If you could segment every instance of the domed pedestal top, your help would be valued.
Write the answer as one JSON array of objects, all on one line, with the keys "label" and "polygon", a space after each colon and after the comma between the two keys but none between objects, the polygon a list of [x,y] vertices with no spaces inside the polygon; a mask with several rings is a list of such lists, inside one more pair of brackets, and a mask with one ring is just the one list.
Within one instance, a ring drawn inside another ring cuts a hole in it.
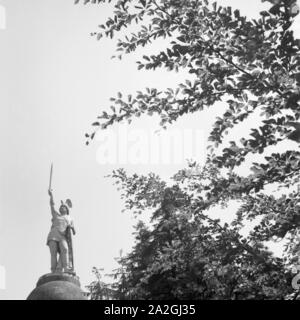
[{"label": "domed pedestal top", "polygon": [[66,273],[50,273],[46,274],[39,278],[36,288],[31,292],[27,299],[28,300],[86,300],[86,299],[80,287],[79,278],[75,275],[70,274]]}]

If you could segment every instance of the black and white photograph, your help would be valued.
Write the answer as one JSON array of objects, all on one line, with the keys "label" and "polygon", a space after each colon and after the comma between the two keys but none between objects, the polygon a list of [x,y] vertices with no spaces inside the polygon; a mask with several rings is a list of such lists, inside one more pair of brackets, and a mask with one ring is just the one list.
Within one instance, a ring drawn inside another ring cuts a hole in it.
[{"label": "black and white photograph", "polygon": [[0,300],[105,300],[102,315],[125,315],[131,318],[145,315],[198,316],[197,302],[212,300],[300,300],[300,0],[0,0],[0,104],[1,108],[0,209]]}]

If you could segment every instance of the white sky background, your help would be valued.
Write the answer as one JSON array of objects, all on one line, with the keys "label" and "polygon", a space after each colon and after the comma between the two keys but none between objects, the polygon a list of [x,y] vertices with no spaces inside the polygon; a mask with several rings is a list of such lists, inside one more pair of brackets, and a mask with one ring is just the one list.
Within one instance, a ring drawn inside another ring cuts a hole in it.
[{"label": "white sky background", "polygon": [[[122,248],[125,252],[131,249],[133,220],[129,214],[121,213],[123,205],[118,192],[110,179],[104,177],[113,169],[122,166],[130,172],[146,173],[154,171],[166,179],[184,165],[100,165],[96,159],[99,140],[86,148],[84,134],[99,113],[110,105],[109,98],[119,91],[128,93],[148,87],[173,87],[185,79],[185,75],[160,71],[151,72],[137,71],[135,61],[145,52],[141,49],[135,54],[127,56],[121,61],[109,59],[114,53],[114,42],[107,40],[97,41],[89,36],[110,12],[107,6],[84,5],[73,5],[74,0],[0,0],[0,4],[6,8],[6,30],[0,30],[0,96],[1,116],[0,134],[1,144],[0,177],[0,263],[6,270],[6,290],[0,290],[0,299],[25,299],[34,287],[39,277],[50,270],[50,259],[46,239],[50,226],[49,198],[47,193],[50,163],[54,162],[53,186],[56,203],[68,197],[72,199],[74,207],[72,211],[77,231],[74,241],[75,268],[83,287],[94,279],[91,272],[93,266],[104,267],[107,273],[117,266],[114,259]],[[190,128],[203,130],[207,134],[210,130],[216,112],[207,111],[186,116],[170,128],[186,129]],[[239,8],[243,14],[256,18],[259,12],[270,5],[259,1],[223,0],[218,3]],[[129,129],[159,129],[152,117],[133,122]],[[149,52],[161,50],[161,42],[145,50]]]}]

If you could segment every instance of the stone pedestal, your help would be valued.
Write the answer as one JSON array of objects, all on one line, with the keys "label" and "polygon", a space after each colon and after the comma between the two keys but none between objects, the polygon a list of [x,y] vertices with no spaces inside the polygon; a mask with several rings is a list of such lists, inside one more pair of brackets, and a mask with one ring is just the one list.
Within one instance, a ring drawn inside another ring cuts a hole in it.
[{"label": "stone pedestal", "polygon": [[82,290],[81,291],[79,279],[75,274],[63,273],[50,273],[46,274],[39,278],[36,287],[30,294],[26,300],[86,300]]}]

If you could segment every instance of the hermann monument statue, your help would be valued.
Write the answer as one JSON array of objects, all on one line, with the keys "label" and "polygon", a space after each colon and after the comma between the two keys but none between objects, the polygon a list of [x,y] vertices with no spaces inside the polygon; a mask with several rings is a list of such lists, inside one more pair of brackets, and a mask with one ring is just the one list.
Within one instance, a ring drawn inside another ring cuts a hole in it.
[{"label": "hermann monument statue", "polygon": [[[51,188],[48,192],[50,196],[50,203],[52,218],[52,226],[47,238],[47,244],[50,248],[51,260],[51,273],[58,272],[74,273],[74,268],[71,230],[74,236],[75,235],[75,231],[72,219],[69,214],[69,210],[72,206],[71,202],[68,198],[65,204],[62,200],[61,205],[58,212],[55,210],[53,197]],[[59,253],[59,259],[56,258]]]},{"label": "hermann monument statue", "polygon": [[47,238],[47,245],[49,246],[51,258],[51,273],[46,274],[39,278],[36,287],[30,294],[26,300],[86,300],[80,286],[79,278],[76,274],[74,268],[74,261],[72,239],[72,234],[75,235],[75,230],[72,218],[69,214],[69,211],[73,204],[69,198],[64,203],[62,200],[58,211],[56,211],[51,187],[53,169],[53,165],[51,165],[50,178],[48,193],[50,197],[50,206],[52,218],[52,225]]}]

